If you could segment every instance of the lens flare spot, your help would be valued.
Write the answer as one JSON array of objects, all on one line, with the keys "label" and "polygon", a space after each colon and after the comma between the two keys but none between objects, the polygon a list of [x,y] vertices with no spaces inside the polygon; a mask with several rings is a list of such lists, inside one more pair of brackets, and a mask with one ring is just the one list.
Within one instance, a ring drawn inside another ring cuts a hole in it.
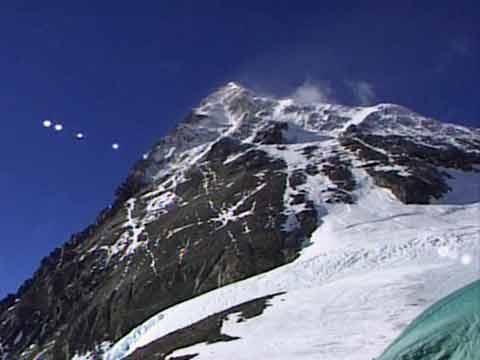
[{"label": "lens flare spot", "polygon": [[471,255],[467,254],[466,254],[461,257],[461,263],[464,265],[470,265],[472,263],[472,259]]},{"label": "lens flare spot", "polygon": [[446,246],[442,246],[438,249],[438,253],[440,257],[447,257],[449,254],[449,248]]}]

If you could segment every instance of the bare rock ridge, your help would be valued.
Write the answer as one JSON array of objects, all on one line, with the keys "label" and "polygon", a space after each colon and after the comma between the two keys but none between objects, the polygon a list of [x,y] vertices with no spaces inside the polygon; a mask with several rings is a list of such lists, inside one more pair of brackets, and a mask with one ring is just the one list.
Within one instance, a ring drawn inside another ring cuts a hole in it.
[{"label": "bare rock ridge", "polygon": [[[202,101],[173,132],[156,144],[145,159],[137,163],[124,183],[117,189],[115,202],[100,214],[92,225],[46,257],[34,275],[18,291],[0,301],[0,359],[33,359],[42,352],[42,359],[62,360],[100,348],[102,344],[111,344],[151,316],[178,303],[217,288],[278,267],[294,260],[328,211],[328,204],[353,204],[356,200],[354,192],[358,185],[353,174],[360,169],[366,171],[376,185],[388,189],[403,203],[425,204],[439,200],[450,191],[451,171],[477,172],[480,164],[480,131],[429,119],[396,105],[382,104],[370,107],[351,107],[327,104],[297,104],[293,100],[261,97],[235,83],[229,83]],[[169,338],[160,348],[172,351],[180,340]]]}]

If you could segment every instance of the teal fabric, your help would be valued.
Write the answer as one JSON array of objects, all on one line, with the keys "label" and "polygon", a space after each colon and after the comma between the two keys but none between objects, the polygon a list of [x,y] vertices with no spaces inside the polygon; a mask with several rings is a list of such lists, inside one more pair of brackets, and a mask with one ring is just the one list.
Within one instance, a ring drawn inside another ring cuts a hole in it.
[{"label": "teal fabric", "polygon": [[428,309],[413,322],[403,333],[385,352],[378,360],[480,360],[480,281],[476,281],[441,300]]}]

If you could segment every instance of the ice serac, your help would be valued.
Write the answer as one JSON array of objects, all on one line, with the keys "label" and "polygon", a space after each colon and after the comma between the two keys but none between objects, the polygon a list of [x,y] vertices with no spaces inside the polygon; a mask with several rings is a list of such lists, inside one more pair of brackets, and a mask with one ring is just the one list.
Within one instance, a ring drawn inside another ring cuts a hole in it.
[{"label": "ice serac", "polygon": [[[383,104],[367,107],[298,103],[294,100],[265,97],[231,82],[204,99],[171,133],[159,141],[134,167],[125,182],[117,189],[115,201],[97,217],[96,222],[45,258],[36,273],[17,292],[0,302],[0,359],[67,359],[120,358],[144,359],[207,356],[213,352],[216,358],[289,358],[318,355],[328,359],[369,359],[353,355],[360,347],[366,356],[376,356],[420,310],[476,276],[452,258],[438,260],[438,248],[449,245],[456,253],[477,254],[479,196],[475,186],[480,177],[480,130],[432,120],[397,105]],[[261,331],[295,345],[290,348],[257,345]],[[370,342],[362,341],[368,317],[384,332]],[[436,290],[425,284],[448,272],[454,274]],[[398,308],[392,319],[384,313],[374,312],[385,304]],[[295,319],[284,332],[278,330],[281,318]],[[468,197],[461,191],[467,184],[472,193]],[[351,339],[351,343],[339,343],[335,338]],[[258,353],[240,352],[246,346]],[[353,325],[341,328],[342,321]]]}]

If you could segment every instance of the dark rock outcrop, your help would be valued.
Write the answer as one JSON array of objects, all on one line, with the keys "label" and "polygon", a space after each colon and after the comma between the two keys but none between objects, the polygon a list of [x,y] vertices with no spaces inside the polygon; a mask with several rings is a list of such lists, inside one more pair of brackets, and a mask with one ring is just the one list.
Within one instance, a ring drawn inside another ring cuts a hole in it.
[{"label": "dark rock outcrop", "polygon": [[[341,138],[341,144],[359,158],[365,162],[365,167],[369,175],[373,178],[376,185],[390,189],[399,200],[407,204],[429,204],[434,199],[438,199],[451,190],[447,183],[450,175],[440,169],[445,168],[460,170],[467,172],[474,171],[476,165],[480,165],[480,152],[469,152],[447,143],[442,143],[441,148],[430,145],[423,144],[404,136],[390,135],[379,135],[369,134],[360,128],[351,126]],[[403,168],[403,171],[398,171],[399,167]]]},{"label": "dark rock outcrop", "polygon": [[[249,301],[212,315],[205,318],[185,328],[181,329],[162,337],[148,345],[136,351],[125,359],[129,360],[142,359],[146,360],[151,359],[157,359],[162,360],[172,353],[176,350],[203,343],[210,344],[220,342],[234,341],[240,339],[237,337],[233,337],[227,334],[222,333],[222,326],[224,321],[234,314],[239,314],[237,322],[247,321],[257,316],[260,316],[269,305],[268,301],[283,294],[279,293]],[[173,357],[173,359],[194,359],[199,354],[191,354],[180,357]]]}]

